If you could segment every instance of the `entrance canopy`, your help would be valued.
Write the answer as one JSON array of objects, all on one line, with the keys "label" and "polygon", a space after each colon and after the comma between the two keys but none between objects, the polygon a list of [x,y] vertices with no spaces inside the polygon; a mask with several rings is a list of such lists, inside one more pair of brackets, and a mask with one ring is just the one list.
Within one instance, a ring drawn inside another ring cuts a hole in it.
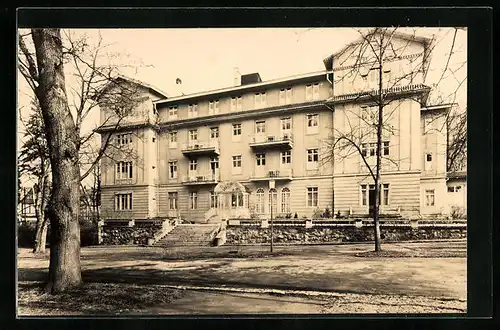
[{"label": "entrance canopy", "polygon": [[238,191],[243,192],[247,192],[247,190],[245,186],[244,186],[240,183],[236,181],[225,181],[227,182],[222,182],[218,183],[216,187],[214,188],[214,192],[218,194],[222,193],[226,193],[230,194],[230,193]]}]

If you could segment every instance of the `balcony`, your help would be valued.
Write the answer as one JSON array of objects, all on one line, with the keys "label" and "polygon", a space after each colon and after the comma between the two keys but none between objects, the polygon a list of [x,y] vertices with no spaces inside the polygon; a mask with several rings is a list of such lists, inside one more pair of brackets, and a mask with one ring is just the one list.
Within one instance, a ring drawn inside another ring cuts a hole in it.
[{"label": "balcony", "polygon": [[211,141],[203,142],[195,141],[197,142],[192,142],[183,145],[181,150],[184,155],[189,157],[196,156],[215,156],[219,155],[219,145],[218,141]]},{"label": "balcony", "polygon": [[221,173],[218,172],[214,173],[191,173],[187,175],[182,178],[182,183],[186,185],[202,185],[217,184],[220,180],[220,174]]},{"label": "balcony", "polygon": [[292,169],[274,169],[272,170],[254,170],[254,171],[250,179],[252,181],[258,181],[279,180],[292,180],[293,178],[293,174]]},{"label": "balcony", "polygon": [[260,149],[269,149],[273,148],[286,149],[291,149],[293,146],[293,137],[291,133],[290,134],[272,135],[254,135],[251,140],[250,144],[249,144],[251,148],[255,150]]}]

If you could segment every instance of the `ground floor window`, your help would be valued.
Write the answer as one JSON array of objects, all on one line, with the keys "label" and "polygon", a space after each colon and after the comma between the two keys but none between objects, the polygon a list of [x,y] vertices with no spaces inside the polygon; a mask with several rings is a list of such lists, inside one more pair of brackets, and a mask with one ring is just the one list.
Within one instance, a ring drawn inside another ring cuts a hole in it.
[{"label": "ground floor window", "polygon": [[310,207],[317,207],[318,205],[318,187],[308,187],[307,190],[307,206]]},{"label": "ground floor window", "polygon": [[232,204],[231,202],[232,208],[243,207],[244,203],[243,202],[243,193],[238,189],[236,189],[232,194]]},{"label": "ground floor window", "polygon": [[169,205],[169,209],[172,210],[177,210],[178,208],[178,193],[176,192],[169,192],[168,195]]},{"label": "ground floor window", "polygon": [[132,193],[125,193],[123,194],[116,194],[115,197],[115,210],[118,211],[132,210]]},{"label": "ground floor window", "polygon": [[435,190],[433,189],[426,189],[425,192],[425,205],[428,206],[434,206],[435,204]]},{"label": "ground floor window", "polygon": [[190,192],[190,209],[197,209],[198,203],[198,193],[196,192]]},{"label": "ground floor window", "polygon": [[214,191],[210,191],[210,208],[216,208],[218,204],[218,199],[216,193]]},{"label": "ground floor window", "polygon": [[264,212],[264,189],[260,188],[256,191],[256,197],[255,212],[259,214],[265,213]]},{"label": "ground floor window", "polygon": [[290,213],[290,190],[286,187],[282,189],[281,196],[281,212],[284,213]]},{"label": "ground floor window", "polygon": [[272,213],[276,214],[277,210],[277,192],[275,188],[273,188],[269,190],[269,209]]}]

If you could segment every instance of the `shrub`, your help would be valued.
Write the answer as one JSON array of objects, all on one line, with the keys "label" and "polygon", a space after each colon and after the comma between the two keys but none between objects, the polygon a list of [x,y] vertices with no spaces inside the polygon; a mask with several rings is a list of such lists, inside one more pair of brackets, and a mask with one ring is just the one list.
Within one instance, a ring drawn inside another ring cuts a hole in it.
[{"label": "shrub", "polygon": [[451,210],[450,215],[452,219],[466,219],[467,217],[466,211],[464,207],[456,206],[455,205],[451,207]]},{"label": "shrub", "polygon": [[331,218],[331,212],[329,208],[327,207],[326,206],[325,211],[323,214],[323,218]]}]

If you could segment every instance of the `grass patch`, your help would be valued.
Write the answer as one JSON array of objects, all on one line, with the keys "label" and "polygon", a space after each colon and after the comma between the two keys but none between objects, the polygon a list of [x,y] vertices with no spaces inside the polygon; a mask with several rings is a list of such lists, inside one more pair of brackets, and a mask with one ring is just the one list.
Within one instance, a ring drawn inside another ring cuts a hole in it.
[{"label": "grass patch", "polygon": [[19,316],[38,315],[101,315],[105,314],[110,315],[133,314],[146,312],[149,308],[169,303],[183,296],[183,290],[168,288],[157,285],[118,284],[110,283],[85,283],[79,287],[57,295],[51,295],[44,292],[44,284],[41,282],[19,282],[19,297],[18,312]]}]

